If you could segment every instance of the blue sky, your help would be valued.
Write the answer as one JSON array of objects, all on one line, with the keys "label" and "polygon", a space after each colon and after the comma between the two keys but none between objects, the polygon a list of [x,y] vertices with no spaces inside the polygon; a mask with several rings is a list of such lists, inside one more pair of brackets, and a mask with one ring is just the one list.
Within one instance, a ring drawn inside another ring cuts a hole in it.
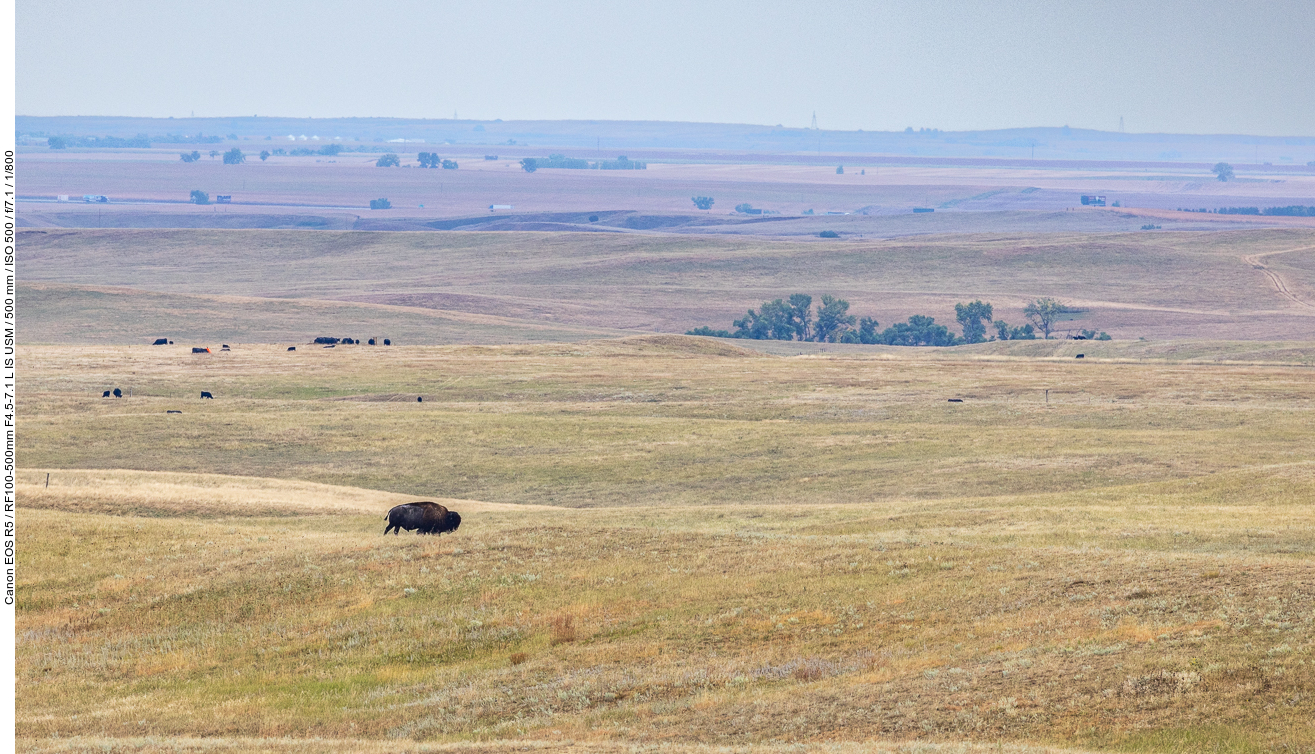
[{"label": "blue sky", "polygon": [[243,115],[465,118],[664,120],[809,125],[814,110],[823,129],[901,130],[907,126],[960,130],[1052,125],[1116,130],[1123,116],[1127,131],[1315,136],[1315,14],[1307,1],[1015,2],[623,2],[258,2],[188,3],[156,1],[19,0],[17,16],[17,111],[26,115],[220,116]]}]

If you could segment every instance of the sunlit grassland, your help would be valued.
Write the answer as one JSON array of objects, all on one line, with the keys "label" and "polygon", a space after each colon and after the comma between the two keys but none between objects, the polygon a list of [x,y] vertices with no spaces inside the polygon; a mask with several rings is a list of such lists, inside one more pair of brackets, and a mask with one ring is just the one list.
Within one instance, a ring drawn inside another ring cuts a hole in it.
[{"label": "sunlit grassland", "polygon": [[[20,734],[32,749],[211,750],[193,737],[220,737],[236,750],[299,751],[317,736],[326,750],[417,750],[421,741],[610,749],[617,744],[762,746],[876,742],[941,741],[932,751],[992,751],[996,742],[1147,751],[1311,749],[1315,623],[1315,459],[1310,444],[1312,383],[1304,366],[878,356],[767,357],[695,338],[543,346],[315,350],[291,354],[256,345],[197,359],[177,348],[23,348],[20,499],[24,502],[18,638]],[[447,500],[465,519],[456,535],[381,537],[384,510],[413,496]],[[133,386],[133,398],[100,399],[101,386]]]}]

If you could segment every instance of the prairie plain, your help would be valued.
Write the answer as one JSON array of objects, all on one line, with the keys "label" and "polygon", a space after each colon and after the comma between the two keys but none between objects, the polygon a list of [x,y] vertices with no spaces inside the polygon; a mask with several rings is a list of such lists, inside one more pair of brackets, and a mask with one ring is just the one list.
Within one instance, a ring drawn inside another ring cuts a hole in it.
[{"label": "prairie plain", "polygon": [[[1308,344],[1179,343],[1168,353],[1117,341],[1079,362],[1063,349],[1029,356],[1009,345],[775,356],[700,337],[650,336],[567,344],[323,349],[288,353],[280,347],[234,344],[231,352],[196,359],[176,346],[24,346],[20,481],[28,557],[19,575],[19,722],[26,751],[447,750],[702,751],[711,745],[771,753],[795,744],[844,751],[1303,751],[1315,746],[1312,699],[1315,598],[1311,356]],[[456,535],[381,538],[383,511],[420,495],[463,512]],[[130,399],[100,399],[109,384],[134,386]]]},{"label": "prairie plain", "polygon": [[[509,342],[631,333],[680,332],[703,325],[727,329],[752,306],[793,293],[830,294],[851,302],[850,314],[875,317],[886,326],[920,313],[954,325],[954,304],[979,298],[994,304],[996,318],[1021,325],[1025,303],[1041,296],[1055,296],[1083,311],[1063,328],[1105,330],[1118,339],[1293,340],[1315,336],[1315,229],[1287,228],[1238,231],[1139,233],[950,234],[888,240],[841,241],[548,232],[436,233],[181,229],[32,229],[21,232],[20,275],[39,311],[24,342],[140,343],[171,335],[296,344],[320,335],[371,337],[381,329],[407,333],[406,343]],[[132,291],[169,295],[168,299],[129,295]],[[253,305],[270,316],[241,314]],[[276,326],[253,328],[257,319]]]}]

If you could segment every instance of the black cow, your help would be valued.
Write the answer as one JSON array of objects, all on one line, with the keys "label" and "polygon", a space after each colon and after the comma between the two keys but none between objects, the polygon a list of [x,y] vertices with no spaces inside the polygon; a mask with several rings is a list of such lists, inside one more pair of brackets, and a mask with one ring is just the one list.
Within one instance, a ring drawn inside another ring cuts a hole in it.
[{"label": "black cow", "polygon": [[296,351],[296,346],[287,348],[287,351],[291,352],[292,351]]},{"label": "black cow", "polygon": [[1074,357],[1077,359],[1081,359],[1085,358],[1085,354],[1078,354]]},{"label": "black cow", "polygon": [[423,402],[423,398],[422,396],[418,396],[417,398],[417,402]]},{"label": "black cow", "polygon": [[462,519],[458,513],[436,503],[425,501],[394,506],[386,515],[387,525],[384,532],[386,536],[391,530],[396,536],[403,528],[408,531],[417,530],[419,534],[437,534],[456,531]]},{"label": "black cow", "polygon": [[123,394],[119,388],[114,388],[112,393],[115,398],[121,398]]},{"label": "black cow", "polygon": [[200,397],[203,399],[213,399],[213,395],[208,391],[201,391]]},{"label": "black cow", "polygon": [[109,397],[111,396],[111,392],[109,390],[105,390],[107,391],[104,391],[102,397]]},{"label": "black cow", "polygon": [[384,346],[390,346],[391,344],[391,340],[386,338],[385,338],[383,342]]},{"label": "black cow", "polygon": [[165,338],[159,338],[154,341],[153,345],[163,345],[168,344],[169,341]]},{"label": "black cow", "polygon": [[374,338],[370,338],[368,341],[368,345],[374,346],[376,343]]}]

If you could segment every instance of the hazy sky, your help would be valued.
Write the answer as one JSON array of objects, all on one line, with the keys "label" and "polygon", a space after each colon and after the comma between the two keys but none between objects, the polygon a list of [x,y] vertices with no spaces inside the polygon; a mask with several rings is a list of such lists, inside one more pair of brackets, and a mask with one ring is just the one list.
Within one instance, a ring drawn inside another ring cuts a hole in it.
[{"label": "hazy sky", "polygon": [[479,119],[609,119],[731,122],[808,126],[814,110],[823,129],[899,130],[907,126],[955,130],[1057,125],[1116,130],[1123,115],[1127,130],[1315,136],[1315,13],[1309,0],[1140,0],[1046,0],[839,2],[628,2],[617,0],[570,2],[368,2],[19,0],[17,16],[17,112],[26,115],[226,116],[230,115],[452,117]]}]

